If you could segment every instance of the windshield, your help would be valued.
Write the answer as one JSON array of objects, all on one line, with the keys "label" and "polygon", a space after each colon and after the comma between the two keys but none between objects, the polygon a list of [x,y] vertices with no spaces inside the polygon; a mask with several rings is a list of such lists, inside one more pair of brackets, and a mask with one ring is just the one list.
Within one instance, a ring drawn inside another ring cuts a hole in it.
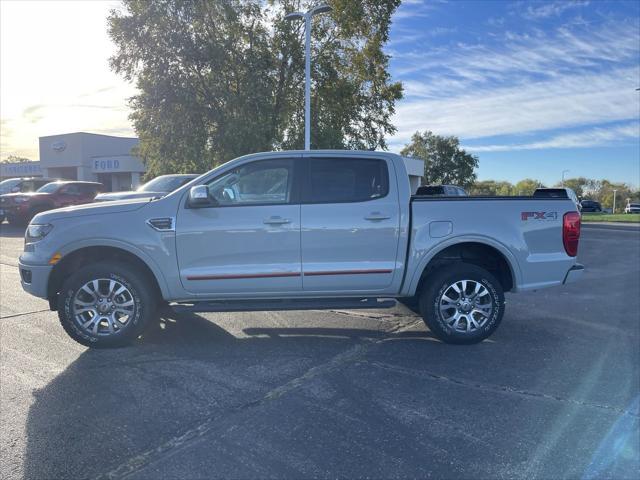
[{"label": "windshield", "polygon": [[178,176],[160,176],[148,182],[137,189],[138,192],[170,192],[180,187],[192,179],[192,177]]},{"label": "windshield", "polygon": [[12,188],[13,188],[18,185],[22,181],[19,179],[8,179],[1,182],[0,183],[0,194],[3,194],[11,192]]},{"label": "windshield", "polygon": [[52,193],[56,191],[60,186],[61,184],[57,182],[51,182],[46,184],[37,190],[37,192],[44,193]]}]

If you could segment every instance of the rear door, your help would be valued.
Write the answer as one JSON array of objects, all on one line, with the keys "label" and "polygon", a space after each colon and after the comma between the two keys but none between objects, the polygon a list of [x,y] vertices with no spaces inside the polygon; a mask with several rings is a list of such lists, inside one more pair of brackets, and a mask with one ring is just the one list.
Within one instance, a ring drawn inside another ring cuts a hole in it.
[{"label": "rear door", "polygon": [[400,228],[400,214],[397,184],[392,162],[384,158],[353,157],[334,155],[325,156],[309,156],[306,163],[306,180],[302,195],[301,221],[302,231],[301,235],[303,286],[304,292],[333,292],[339,293],[382,291],[390,286],[397,271],[396,261]]},{"label": "rear door", "polygon": [[207,296],[266,296],[299,292],[302,288],[300,252],[300,205],[298,197],[299,154],[297,157],[269,158],[246,163],[211,179],[207,183],[210,198],[214,199],[215,205],[202,208],[190,208],[183,204],[178,211],[176,225],[176,244],[181,281],[186,291]]}]

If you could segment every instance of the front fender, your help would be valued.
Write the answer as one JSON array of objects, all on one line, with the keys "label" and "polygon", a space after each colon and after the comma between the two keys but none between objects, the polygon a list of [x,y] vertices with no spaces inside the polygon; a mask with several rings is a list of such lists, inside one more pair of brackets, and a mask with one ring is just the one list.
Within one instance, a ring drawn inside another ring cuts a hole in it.
[{"label": "front fender", "polygon": [[92,247],[110,247],[122,249],[137,257],[147,265],[154,275],[159,286],[163,297],[168,298],[171,296],[167,281],[162,271],[154,259],[143,250],[136,246],[127,242],[111,238],[88,238],[69,243],[59,250],[63,258],[73,252],[83,248]]}]

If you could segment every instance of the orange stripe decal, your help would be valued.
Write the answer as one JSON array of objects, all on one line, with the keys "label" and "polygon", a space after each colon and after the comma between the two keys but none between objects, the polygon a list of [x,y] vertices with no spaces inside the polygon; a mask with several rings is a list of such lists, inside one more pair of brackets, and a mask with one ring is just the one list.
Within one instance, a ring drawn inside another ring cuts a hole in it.
[{"label": "orange stripe decal", "polygon": [[298,277],[302,274],[298,272],[278,272],[276,273],[243,274],[209,275],[197,275],[187,276],[187,280],[215,280],[238,279],[268,278],[293,277]]},{"label": "orange stripe decal", "polygon": [[329,271],[316,271],[304,272],[304,276],[320,276],[343,275],[350,275],[373,274],[388,274],[392,273],[392,269],[370,269],[368,270],[351,270]]}]

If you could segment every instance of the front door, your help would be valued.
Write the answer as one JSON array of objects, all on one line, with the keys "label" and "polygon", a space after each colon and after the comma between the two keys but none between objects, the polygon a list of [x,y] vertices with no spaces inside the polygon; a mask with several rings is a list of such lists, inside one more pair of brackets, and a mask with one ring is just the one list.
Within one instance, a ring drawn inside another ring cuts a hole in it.
[{"label": "front door", "polygon": [[400,213],[395,175],[391,165],[384,158],[340,157],[313,157],[308,159],[307,181],[303,190],[303,202],[301,214],[302,241],[303,288],[305,292],[333,292],[337,294],[382,291],[390,286],[399,269],[396,262],[400,228]]},{"label": "front door", "polygon": [[182,284],[187,291],[205,296],[252,296],[259,295],[272,296],[276,293],[299,292],[302,288],[300,253],[300,206],[297,196],[297,170],[295,158],[257,160],[234,168],[208,181],[207,188],[212,205],[202,208],[190,208],[185,203],[178,211],[176,223],[176,236],[178,260]]}]

